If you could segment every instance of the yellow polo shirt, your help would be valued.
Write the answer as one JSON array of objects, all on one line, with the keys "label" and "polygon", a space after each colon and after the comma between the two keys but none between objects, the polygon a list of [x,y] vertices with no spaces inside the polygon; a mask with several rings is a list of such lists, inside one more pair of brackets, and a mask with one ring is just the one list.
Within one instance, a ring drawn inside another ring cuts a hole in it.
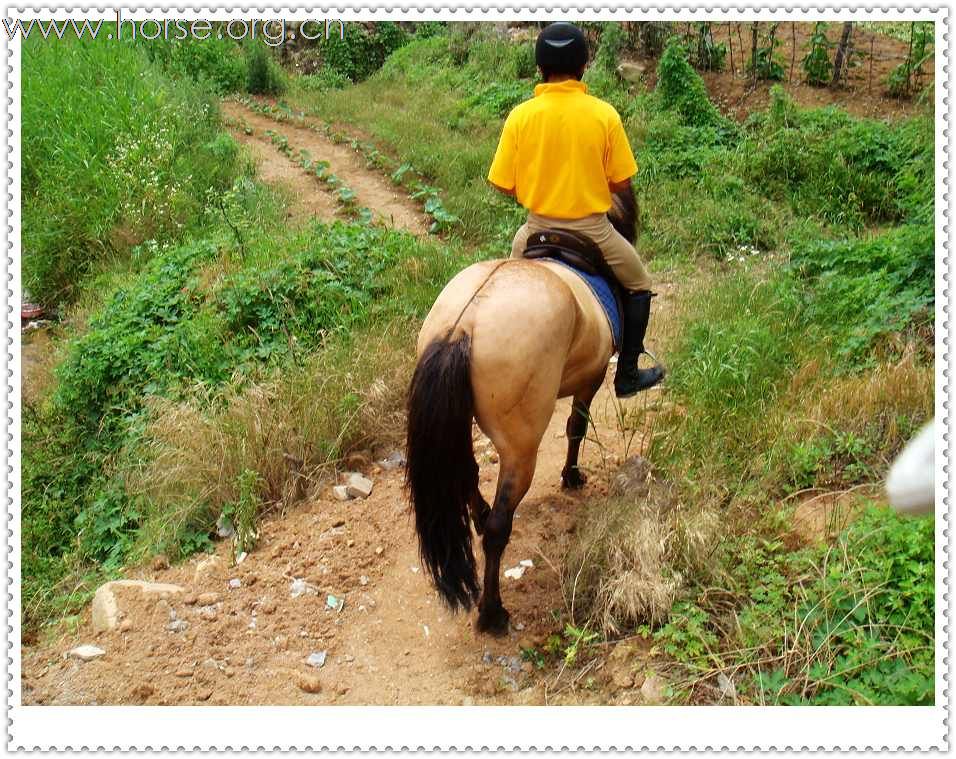
[{"label": "yellow polo shirt", "polygon": [[487,180],[504,190],[514,190],[519,203],[533,213],[563,219],[577,219],[596,213],[604,213],[612,206],[608,183],[624,181],[636,173],[637,167],[620,118],[613,106],[588,94],[586,85],[575,80],[536,85],[534,98],[517,105],[507,117]]}]

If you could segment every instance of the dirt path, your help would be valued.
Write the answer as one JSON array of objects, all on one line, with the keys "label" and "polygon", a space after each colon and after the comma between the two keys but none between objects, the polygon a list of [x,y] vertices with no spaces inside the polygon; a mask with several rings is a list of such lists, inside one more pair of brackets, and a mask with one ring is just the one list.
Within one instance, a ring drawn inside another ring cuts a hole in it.
[{"label": "dirt path", "polygon": [[347,146],[336,144],[316,131],[288,122],[278,123],[233,101],[223,101],[222,107],[223,114],[230,123],[251,129],[252,134],[247,134],[244,128],[233,127],[233,133],[241,143],[251,147],[259,163],[260,176],[267,182],[275,181],[291,186],[300,208],[314,202],[307,198],[321,197],[320,206],[313,215],[330,220],[335,214],[336,203],[324,185],[277,151],[266,134],[269,129],[285,136],[296,153],[301,149],[307,150],[314,160],[325,160],[329,162],[331,171],[357,194],[357,206],[370,208],[376,218],[391,226],[419,235],[427,234],[427,224],[415,203],[382,176],[366,167],[362,158]]},{"label": "dirt path", "polygon": [[[164,599],[119,595],[125,617],[120,629],[94,634],[89,606],[71,631],[62,626],[56,636],[24,649],[22,685],[25,704],[470,704],[629,703],[640,700],[637,690],[615,686],[595,667],[596,684],[586,690],[568,690],[569,679],[546,669],[541,673],[520,658],[521,648],[542,644],[557,628],[554,614],[565,608],[559,573],[567,540],[589,498],[603,493],[608,476],[625,454],[639,452],[641,439],[628,443],[618,431],[616,402],[607,382],[591,406],[596,428],[582,450],[582,469],[592,477],[584,490],[570,495],[559,488],[570,400],[560,401],[542,443],[533,486],[518,510],[503,569],[530,558],[534,565],[519,580],[502,579],[503,601],[512,613],[510,635],[497,639],[475,634],[472,615],[451,615],[441,607],[420,566],[411,516],[402,488],[403,473],[358,456],[353,463],[376,483],[368,499],[340,502],[332,496],[330,483],[314,500],[264,520],[258,546],[240,565],[232,566],[228,539],[217,544],[215,561],[201,555],[173,568],[159,562],[126,573],[131,578],[181,585],[184,592]],[[287,172],[288,160],[258,136],[268,124],[234,110],[256,129],[255,136],[239,136],[258,156],[262,179],[289,187],[297,201],[290,215],[330,218],[333,212],[319,184],[300,171]],[[333,161],[340,153],[323,153],[320,137],[309,131],[300,142],[317,158],[326,156],[368,203],[381,197],[380,179],[366,169],[342,169]],[[475,428],[482,492],[491,501],[497,475],[496,454]],[[418,221],[389,187],[389,217],[410,230]],[[95,644],[106,654],[85,664],[64,654],[80,644]],[[663,283],[657,311],[666,310],[671,288]],[[305,660],[325,651],[325,666],[313,668]],[[345,602],[341,609],[330,608],[330,595]],[[292,593],[303,581],[306,593]]]}]

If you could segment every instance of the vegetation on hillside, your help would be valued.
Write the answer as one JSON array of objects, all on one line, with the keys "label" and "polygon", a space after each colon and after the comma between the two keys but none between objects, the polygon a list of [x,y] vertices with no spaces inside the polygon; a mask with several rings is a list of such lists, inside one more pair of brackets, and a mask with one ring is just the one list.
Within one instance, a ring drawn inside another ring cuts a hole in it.
[{"label": "vegetation on hillside", "polygon": [[[77,606],[99,579],[161,550],[176,559],[208,545],[218,515],[243,515],[292,504],[327,465],[352,447],[395,435],[416,326],[445,280],[473,259],[501,255],[524,214],[483,181],[505,116],[536,84],[532,43],[508,41],[470,25],[422,25],[414,34],[383,28],[374,64],[361,54],[370,39],[339,45],[315,74],[276,78],[286,89],[276,114],[297,111],[361,132],[369,163],[442,194],[443,238],[427,242],[362,223],[289,225],[281,216],[282,198],[254,182],[232,141],[219,131],[211,94],[245,89],[244,72],[269,92],[269,70],[216,43],[168,51],[121,45],[109,60],[96,45],[38,45],[24,60],[24,243],[28,286],[61,298],[67,288],[99,287],[88,323],[70,338],[52,392],[23,409],[24,616],[33,627]],[[583,657],[598,635],[646,634],[669,669],[674,701],[713,701],[718,676],[733,678],[737,695],[747,703],[932,703],[934,693],[933,523],[896,518],[877,503],[886,464],[933,411],[934,132],[931,112],[895,123],[851,117],[838,108],[802,110],[776,87],[768,108],[737,124],[714,107],[681,39],[661,40],[657,87],[628,87],[616,69],[630,42],[617,23],[595,26],[601,42],[586,78],[590,89],[619,108],[636,154],[643,225],[638,246],[656,272],[670,272],[679,296],[670,320],[652,336],[671,371],[660,404],[622,413],[622,434],[643,431],[657,475],[670,486],[647,499],[620,497],[587,510],[567,558],[575,595],[548,650],[525,652],[535,662]],[[810,537],[800,531],[797,516],[822,498],[833,521]],[[96,75],[103,83],[103,104],[98,93],[55,97],[70,81]],[[160,162],[113,158],[129,154],[161,138]]]}]

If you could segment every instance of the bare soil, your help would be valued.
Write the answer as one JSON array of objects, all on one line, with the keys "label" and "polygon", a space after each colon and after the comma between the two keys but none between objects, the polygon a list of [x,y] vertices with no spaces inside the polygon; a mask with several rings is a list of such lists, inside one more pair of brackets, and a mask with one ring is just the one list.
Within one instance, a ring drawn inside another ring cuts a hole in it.
[{"label": "bare soil", "polygon": [[[814,23],[796,22],[781,22],[776,29],[777,55],[784,69],[784,78],[779,82],[754,82],[743,68],[750,51],[750,23],[714,23],[714,41],[729,46],[725,70],[720,72],[702,72],[711,98],[723,113],[741,121],[754,112],[765,108],[770,100],[770,89],[775,83],[783,86],[797,104],[806,107],[837,106],[856,116],[894,120],[915,114],[924,108],[918,98],[903,100],[889,96],[886,91],[886,82],[890,72],[904,61],[908,52],[908,43],[855,26],[851,38],[852,47],[864,55],[849,69],[846,81],[835,87],[814,87],[805,83],[801,62],[807,51],[814,29]],[[924,74],[922,80],[931,96],[934,83],[934,62],[932,58],[922,66]],[[656,60],[637,61],[647,69],[647,85],[652,88],[656,85]],[[841,24],[831,22],[826,31],[828,40],[835,45],[840,40]],[[760,24],[760,44],[764,45],[770,24]],[[733,71],[729,50],[733,50]]]},{"label": "bare soil", "polygon": [[[22,652],[22,699],[25,704],[467,704],[640,703],[643,677],[619,674],[619,666],[635,666],[608,646],[583,671],[550,667],[540,670],[520,658],[521,649],[541,645],[559,627],[554,613],[565,609],[560,573],[565,548],[583,509],[599,507],[608,479],[625,456],[640,452],[642,439],[628,440],[617,431],[617,403],[607,383],[592,404],[595,427],[582,449],[582,469],[592,478],[582,491],[571,493],[560,488],[570,401],[560,401],[541,445],[534,484],[518,510],[503,569],[529,558],[535,564],[518,580],[502,578],[503,599],[512,614],[512,631],[501,639],[475,633],[472,615],[453,615],[442,608],[420,565],[412,517],[403,490],[403,470],[385,470],[368,455],[352,456],[352,464],[375,482],[369,498],[340,502],[331,495],[331,481],[318,498],[264,519],[257,548],[238,565],[231,563],[231,541],[223,540],[215,547],[220,566],[197,574],[198,557],[170,568],[161,561],[128,571],[126,577],[182,585],[184,594],[165,600],[122,595],[126,629],[94,634],[89,607],[71,629],[65,623]],[[296,201],[289,214],[330,217],[321,186],[303,173],[287,173],[288,160],[258,135],[273,124],[228,105],[229,114],[254,126],[256,139],[240,138],[256,152],[262,177],[290,188]],[[308,130],[295,130],[295,139],[355,188],[366,204],[382,199],[392,220],[414,229],[418,219],[391,187],[384,193],[379,175],[342,158],[342,151]],[[497,455],[475,430],[482,492],[491,501],[497,473]],[[70,649],[87,642],[101,647],[106,655],[86,663],[65,656]],[[659,283],[658,313],[666,311],[673,292],[667,283]],[[324,666],[316,669],[305,662],[311,653],[328,652]],[[310,592],[292,598],[292,581],[304,579]],[[183,632],[167,629],[173,619],[188,623]],[[329,607],[329,595],[345,601],[339,611]],[[214,604],[198,600],[205,592],[218,595]]]},{"label": "bare soil", "polygon": [[[333,142],[317,131],[292,123],[279,123],[232,101],[223,101],[222,110],[238,139],[247,145],[254,145],[260,167],[260,176],[266,181],[291,182],[299,205],[309,203],[309,196],[321,195],[330,203],[332,212],[319,218],[330,218],[334,213],[335,203],[325,186],[312,175],[275,151],[265,131],[272,130],[287,137],[295,151],[306,149],[314,160],[325,160],[329,162],[331,171],[357,194],[356,204],[371,209],[374,217],[391,226],[419,235],[427,234],[428,225],[416,204],[380,174],[368,168],[363,158],[350,148]],[[272,158],[263,161],[262,151],[267,151]],[[247,129],[252,131],[251,135],[246,134]]]}]

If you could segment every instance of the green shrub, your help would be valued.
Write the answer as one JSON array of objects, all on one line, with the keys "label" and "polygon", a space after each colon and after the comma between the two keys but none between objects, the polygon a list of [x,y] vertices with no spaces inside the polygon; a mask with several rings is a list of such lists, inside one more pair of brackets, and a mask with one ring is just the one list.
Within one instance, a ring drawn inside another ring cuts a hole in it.
[{"label": "green shrub", "polygon": [[814,31],[809,41],[806,55],[801,59],[801,63],[807,83],[814,86],[825,86],[829,84],[832,74],[833,65],[829,58],[828,50],[831,46],[826,35],[827,22],[816,22]]},{"label": "green shrub", "polygon": [[693,127],[709,127],[726,132],[731,131],[729,123],[722,117],[709,99],[705,85],[699,74],[693,69],[688,61],[688,53],[677,36],[669,39],[658,65],[658,81],[656,90],[665,108],[672,109],[678,113],[685,125]]},{"label": "green shrub", "polygon": [[323,65],[334,70],[340,75],[354,82],[362,81],[380,68],[390,54],[407,42],[407,36],[395,22],[375,22],[371,29],[359,24],[350,24],[343,38],[333,35],[323,40],[321,49]]},{"label": "green shrub", "polygon": [[839,351],[855,365],[865,360],[874,341],[881,336],[904,329],[914,322],[927,325],[932,324],[934,299],[935,259],[934,232],[932,225],[913,224],[903,226],[869,238],[832,241],[809,241],[795,245],[790,266],[807,285],[807,317],[819,323],[829,324],[835,334]]},{"label": "green shrub", "polygon": [[153,56],[165,61],[170,72],[181,77],[188,77],[203,85],[210,85],[213,90],[222,96],[241,90],[246,82],[246,72],[241,50],[237,43],[230,39],[220,39],[214,35],[206,40],[187,40],[172,43],[162,40],[144,43]]},{"label": "green shrub", "polygon": [[280,70],[265,45],[253,43],[247,47],[246,56],[247,71],[246,76],[246,89],[249,93],[259,95],[277,95],[284,91],[285,87]]}]

